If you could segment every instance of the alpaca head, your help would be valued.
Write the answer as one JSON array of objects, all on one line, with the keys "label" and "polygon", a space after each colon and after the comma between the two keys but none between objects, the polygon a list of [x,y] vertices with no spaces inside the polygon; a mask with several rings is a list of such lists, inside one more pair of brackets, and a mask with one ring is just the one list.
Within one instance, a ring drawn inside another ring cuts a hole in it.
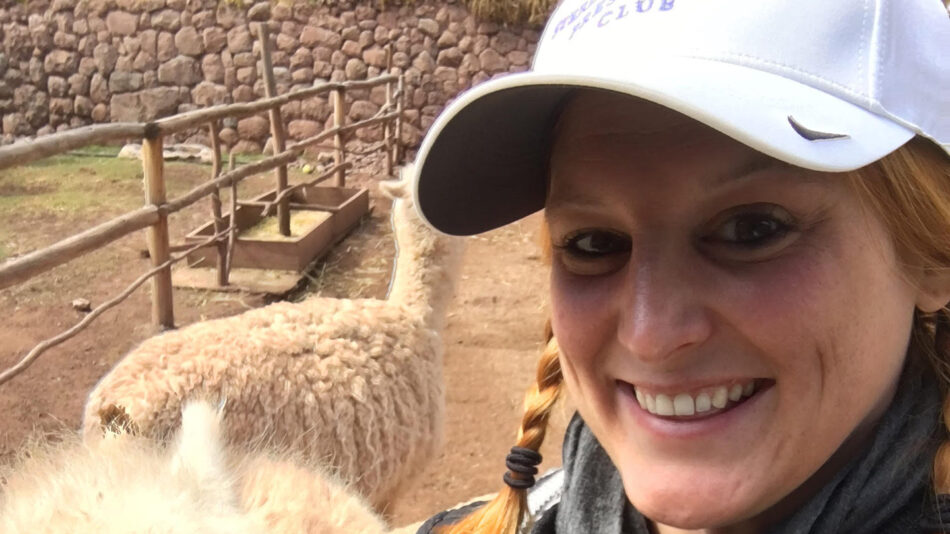
[{"label": "alpaca head", "polygon": [[440,233],[426,224],[417,213],[411,194],[411,164],[403,168],[399,180],[380,182],[381,193],[394,200],[392,208],[392,223],[398,247],[396,271],[389,298],[406,304],[428,306],[432,311],[432,317],[440,327],[447,306],[451,298],[458,275],[465,243],[464,239]]},{"label": "alpaca head", "polygon": [[28,533],[126,534],[138,532],[160,532],[170,534],[249,534],[262,532],[262,528],[239,508],[236,481],[226,462],[219,414],[207,404],[191,404],[183,411],[183,425],[175,443],[166,450],[151,441],[122,432],[107,431],[101,438],[84,443],[74,437],[67,437],[63,443],[30,451],[29,457],[4,474],[3,496],[0,500],[0,531],[11,534]]}]

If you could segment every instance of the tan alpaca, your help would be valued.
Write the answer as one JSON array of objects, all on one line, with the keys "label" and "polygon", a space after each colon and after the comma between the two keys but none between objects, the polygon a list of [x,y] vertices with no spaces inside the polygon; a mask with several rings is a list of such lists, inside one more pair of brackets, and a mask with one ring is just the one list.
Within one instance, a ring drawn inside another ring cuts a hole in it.
[{"label": "tan alpaca", "polygon": [[187,398],[198,397],[223,401],[229,443],[253,443],[262,437],[327,466],[382,510],[403,484],[418,472],[442,445],[444,407],[441,333],[464,246],[461,240],[432,232],[418,217],[407,194],[407,183],[400,182],[383,188],[395,197],[393,216],[399,253],[389,300],[316,298],[299,303],[280,303],[225,319],[203,322],[151,338],[125,357],[93,390],[84,409],[83,433],[96,436],[110,414],[124,411],[143,435],[162,438],[177,428],[182,404]]},{"label": "tan alpaca", "polygon": [[150,439],[109,431],[103,436],[83,442],[76,436],[65,436],[62,443],[28,451],[23,460],[4,472],[0,498],[0,532],[6,534],[126,534],[150,532],[168,534],[265,534],[292,533],[315,534],[381,534],[387,528],[372,511],[367,503],[326,474],[281,457],[225,449],[219,414],[205,402],[188,404],[182,416],[182,428],[174,444],[167,449]]}]

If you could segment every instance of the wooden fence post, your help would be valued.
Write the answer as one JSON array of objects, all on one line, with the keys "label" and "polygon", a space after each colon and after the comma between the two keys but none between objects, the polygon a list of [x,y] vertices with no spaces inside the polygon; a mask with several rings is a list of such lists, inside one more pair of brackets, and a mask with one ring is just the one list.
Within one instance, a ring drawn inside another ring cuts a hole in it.
[{"label": "wooden fence post", "polygon": [[[272,98],[276,96],[276,85],[271,57],[269,33],[266,22],[261,22],[258,27],[261,46],[261,64],[266,98]],[[282,153],[285,149],[285,131],[279,106],[274,106],[269,112],[273,145],[273,150],[275,155]],[[277,214],[280,234],[284,236],[290,236],[290,222],[289,197],[280,201],[277,206]],[[288,187],[288,172],[286,164],[276,168],[277,198]]]},{"label": "wooden fence post", "polygon": [[[385,166],[386,176],[393,177],[393,172],[394,158],[392,136],[394,121],[387,121],[384,125]],[[387,82],[385,86],[386,97],[385,106],[388,113],[392,112],[391,108],[393,104],[393,83]],[[386,75],[391,74],[393,65],[392,60],[392,49],[391,45],[386,45],[386,62],[387,66]]]},{"label": "wooden fence post", "polygon": [[395,136],[391,157],[394,165],[398,165],[401,160],[402,155],[401,151],[403,114],[404,102],[406,97],[405,90],[404,74],[400,74],[397,85],[396,106],[397,115],[395,121]]},{"label": "wooden fence post", "polygon": [[[161,136],[144,139],[142,152],[146,203],[159,206],[166,202],[166,192],[164,179],[163,140]],[[152,319],[154,324],[163,328],[174,328],[173,298],[171,274],[171,266],[157,272],[152,279]],[[169,234],[166,214],[160,211],[158,221],[147,229],[147,244],[153,268],[170,260]]]},{"label": "wooden fence post", "polygon": [[[342,132],[338,131],[334,136],[335,156],[335,165],[340,166],[335,182],[336,187],[345,187],[345,170],[342,166],[345,160],[345,146]],[[345,112],[344,93],[343,89],[334,89],[332,92],[334,127],[338,129],[343,127],[345,119]]]},{"label": "wooden fence post", "polygon": [[[209,126],[213,156],[212,179],[217,179],[222,171],[222,159],[219,134],[220,128],[217,121],[212,121]],[[229,274],[227,270],[227,243],[220,239],[216,244],[217,255],[216,270],[217,268],[218,285],[223,287],[229,285]],[[222,206],[219,189],[215,188],[210,197],[212,214],[215,234],[220,234],[224,229],[224,221],[222,211]],[[232,219],[231,224],[235,223]]]}]

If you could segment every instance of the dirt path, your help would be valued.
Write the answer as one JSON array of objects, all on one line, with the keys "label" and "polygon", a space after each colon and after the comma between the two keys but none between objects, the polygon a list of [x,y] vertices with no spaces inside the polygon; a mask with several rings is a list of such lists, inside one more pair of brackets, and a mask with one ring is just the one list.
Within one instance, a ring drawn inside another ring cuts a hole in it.
[{"label": "dirt path", "polygon": [[[445,334],[445,370],[447,405],[445,448],[393,505],[389,514],[395,526],[416,522],[457,503],[495,491],[500,487],[505,455],[513,443],[521,415],[523,396],[534,376],[545,316],[546,270],[539,258],[536,233],[538,217],[471,239]],[[42,438],[63,428],[77,428],[86,392],[128,351],[151,334],[147,291],[140,291],[128,302],[99,319],[90,330],[44,356],[25,373],[0,389],[0,461],[7,459],[32,434]],[[7,367],[39,341],[63,330],[82,317],[68,306],[74,297],[88,298],[95,304],[111,296],[145,269],[148,261],[139,257],[142,236],[131,236],[116,245],[11,290],[0,291],[0,366]],[[386,202],[375,198],[375,212],[319,266],[313,284],[291,298],[299,299],[315,293],[333,297],[384,297],[393,253]],[[230,315],[265,303],[260,297],[206,292],[175,291],[176,318],[180,325],[208,318]],[[568,414],[566,408],[556,414],[551,436],[543,449],[545,460],[542,469],[559,464],[560,441]],[[38,221],[23,220],[15,224],[25,233],[36,226]],[[46,231],[53,234],[76,222],[60,221],[57,227]],[[192,215],[186,226],[205,217],[203,213]]]}]

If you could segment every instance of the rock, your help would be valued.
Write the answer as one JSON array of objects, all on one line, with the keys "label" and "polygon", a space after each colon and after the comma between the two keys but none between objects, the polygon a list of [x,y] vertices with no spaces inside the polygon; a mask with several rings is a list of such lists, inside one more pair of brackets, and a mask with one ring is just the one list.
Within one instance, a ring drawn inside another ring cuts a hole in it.
[{"label": "rock", "polygon": [[368,65],[375,66],[381,68],[387,68],[387,55],[386,50],[376,46],[363,51],[362,54],[363,61]]},{"label": "rock", "polygon": [[201,65],[201,70],[205,80],[216,83],[222,83],[226,80],[224,74],[225,70],[220,54],[206,54],[202,60]]},{"label": "rock", "polygon": [[92,310],[91,303],[88,299],[82,298],[77,298],[72,301],[71,305],[74,310],[82,312],[89,312]]},{"label": "rock", "polygon": [[288,135],[295,140],[301,140],[318,134],[322,129],[321,123],[313,120],[292,120],[288,125]]},{"label": "rock", "polygon": [[495,50],[491,48],[486,48],[479,56],[479,60],[481,67],[486,73],[493,74],[507,71],[509,66],[508,60],[502,56]]},{"label": "rock", "polygon": [[251,67],[256,68],[257,62],[255,55],[249,52],[242,52],[233,55],[232,60],[232,64],[236,67]]},{"label": "rock", "polygon": [[436,62],[428,52],[424,50],[416,56],[411,65],[422,72],[431,72],[436,67]]},{"label": "rock", "polygon": [[245,26],[239,26],[230,30],[227,34],[227,43],[228,49],[232,54],[240,52],[251,52],[253,47],[253,38]]},{"label": "rock", "polygon": [[[46,86],[47,73],[44,63],[39,57],[31,57],[28,63],[28,77],[32,83],[38,86]],[[61,72],[59,73],[63,74],[65,73]]]},{"label": "rock", "polygon": [[90,115],[90,117],[94,122],[99,123],[106,122],[109,118],[110,114],[110,110],[108,105],[104,103],[99,103],[94,106]]},{"label": "rock", "polygon": [[238,135],[243,139],[261,140],[267,137],[270,131],[270,126],[269,121],[259,116],[252,116],[238,121],[237,128]]},{"label": "rock", "polygon": [[361,49],[364,49],[374,44],[373,31],[365,30],[360,33],[358,40]]},{"label": "rock", "polygon": [[246,140],[241,140],[234,145],[231,150],[233,153],[242,154],[261,154],[261,145],[257,142]]},{"label": "rock", "polygon": [[250,85],[256,81],[257,75],[257,70],[253,67],[243,67],[237,69],[236,74],[236,79],[238,83]]},{"label": "rock", "polygon": [[204,53],[204,44],[196,29],[192,26],[182,27],[175,35],[174,40],[175,45],[181,54],[189,56],[198,56]]},{"label": "rock", "polygon": [[87,97],[81,95],[75,97],[73,112],[77,115],[81,117],[89,117],[93,109],[94,105],[91,100]]},{"label": "rock", "polygon": [[40,128],[49,122],[50,100],[46,93],[37,92],[31,100],[26,103],[26,110],[24,117],[29,124],[34,128]]},{"label": "rock", "polygon": [[452,32],[447,30],[440,36],[437,42],[437,46],[440,48],[447,48],[456,46],[460,42],[456,34]]},{"label": "rock", "polygon": [[290,36],[283,33],[279,33],[276,37],[276,48],[279,50],[290,53],[298,49],[299,43],[296,39]]},{"label": "rock", "polygon": [[2,120],[2,130],[5,135],[10,135],[15,136],[28,134],[30,130],[29,127],[21,113],[8,113],[3,115]]},{"label": "rock", "polygon": [[138,15],[124,11],[110,11],[106,16],[105,20],[107,29],[111,34],[118,35],[132,35],[136,32],[138,25]]},{"label": "rock", "polygon": [[68,79],[69,89],[69,94],[76,95],[88,95],[89,89],[89,77],[80,73],[72,74]]},{"label": "rock", "polygon": [[491,47],[500,54],[504,56],[517,48],[519,43],[519,38],[507,30],[501,31],[491,39]]},{"label": "rock", "polygon": [[367,74],[367,68],[365,63],[361,59],[351,58],[346,63],[344,71],[348,80],[361,80],[366,78]]},{"label": "rock", "polygon": [[108,85],[109,91],[113,94],[139,91],[143,86],[143,76],[140,72],[116,71],[110,75]]},{"label": "rock", "polygon": [[238,141],[238,138],[236,130],[232,128],[223,128],[219,133],[219,137],[222,142],[227,146],[231,146]]},{"label": "rock", "polygon": [[341,50],[346,55],[351,58],[360,57],[362,49],[357,41],[348,40],[343,43]]},{"label": "rock", "polygon": [[368,119],[374,116],[379,110],[379,106],[367,101],[361,101],[352,102],[348,114],[349,118],[354,121],[358,121]]},{"label": "rock", "polygon": [[290,58],[289,62],[289,66],[291,69],[306,68],[312,69],[313,65],[313,57],[309,50],[302,48],[298,48]]},{"label": "rock", "polygon": [[198,30],[202,30],[213,26],[215,22],[214,12],[210,11],[201,11],[194,14],[192,18],[192,25]]},{"label": "rock", "polygon": [[159,66],[158,73],[158,79],[159,83],[167,85],[186,86],[192,85],[198,82],[202,79],[197,61],[191,57],[180,55]]},{"label": "rock", "polygon": [[159,11],[151,16],[151,27],[160,30],[165,30],[171,32],[177,31],[181,26],[181,17],[179,12],[173,9],[164,9]]},{"label": "rock", "polygon": [[241,85],[232,90],[232,98],[234,102],[248,102],[253,101],[255,97],[253,89],[250,85]]},{"label": "rock", "polygon": [[393,52],[393,66],[403,69],[407,68],[410,64],[410,59],[407,53],[401,52]]},{"label": "rock", "polygon": [[138,35],[142,50],[143,51],[157,57],[157,45],[158,33],[154,30],[148,29],[140,32]]},{"label": "rock", "polygon": [[421,18],[418,22],[417,26],[422,33],[430,37],[435,38],[439,36],[440,31],[440,27],[439,23],[435,20],[427,18]]},{"label": "rock", "polygon": [[205,81],[198,84],[192,91],[192,102],[200,106],[209,106],[227,103],[229,95],[227,88],[223,85]]},{"label": "rock", "polygon": [[528,52],[521,50],[515,50],[510,52],[507,57],[512,66],[524,66],[530,64],[530,55]]},{"label": "rock", "polygon": [[156,87],[158,88],[147,89],[139,92],[145,116],[143,120],[152,120],[176,113],[179,99],[179,90],[167,87]]},{"label": "rock", "polygon": [[78,73],[86,76],[90,76],[97,71],[96,63],[93,57],[82,57],[79,64]]},{"label": "rock", "polygon": [[77,48],[78,38],[76,35],[58,31],[54,34],[53,41],[55,47],[73,50]]},{"label": "rock", "polygon": [[228,43],[226,31],[218,27],[210,27],[203,30],[202,37],[206,53],[217,53],[224,49]]},{"label": "rock", "polygon": [[145,71],[145,73],[154,74],[154,72],[158,66],[157,58],[153,55],[144,51],[140,51],[133,61],[132,68],[137,71]]},{"label": "rock", "polygon": [[105,77],[101,73],[97,72],[92,75],[90,86],[89,95],[93,102],[98,103],[104,103],[108,102],[110,94],[108,87],[108,83]]},{"label": "rock", "polygon": [[441,66],[458,67],[461,63],[464,56],[462,52],[457,48],[453,47],[440,51],[437,60],[437,64]]},{"label": "rock", "polygon": [[156,45],[156,56],[159,62],[166,62],[178,55],[177,47],[175,47],[173,34],[169,32],[163,31],[158,34]]},{"label": "rock", "polygon": [[69,75],[77,71],[79,61],[79,57],[75,52],[64,50],[54,50],[47,54],[43,66],[46,73],[52,74]]},{"label": "rock", "polygon": [[292,71],[291,76],[291,81],[294,83],[308,83],[312,82],[314,78],[314,74],[312,68],[304,67]]},{"label": "rock", "polygon": [[248,10],[247,15],[248,20],[261,22],[266,21],[271,18],[271,11],[269,2],[261,2],[254,5]]},{"label": "rock", "polygon": [[337,33],[323,28],[312,26],[306,26],[302,30],[300,38],[300,43],[305,46],[310,47],[322,46],[327,47],[332,50],[340,47],[344,39]]}]

